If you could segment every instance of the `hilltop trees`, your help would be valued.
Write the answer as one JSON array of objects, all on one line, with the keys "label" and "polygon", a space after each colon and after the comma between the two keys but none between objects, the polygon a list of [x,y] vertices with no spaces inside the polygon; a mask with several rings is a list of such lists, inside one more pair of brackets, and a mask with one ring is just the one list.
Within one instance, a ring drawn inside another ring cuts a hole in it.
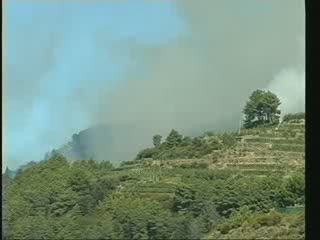
[{"label": "hilltop trees", "polygon": [[258,89],[253,92],[249,98],[249,101],[247,102],[243,112],[245,115],[245,119],[244,128],[250,128],[255,127],[259,125],[269,124],[273,125],[279,123],[280,111],[278,108],[281,103],[277,96],[273,93],[269,91],[260,90]]},{"label": "hilltop trees", "polygon": [[191,137],[187,136],[186,136],[184,137],[183,138],[181,144],[181,146],[187,146],[192,144],[192,140]]},{"label": "hilltop trees", "polygon": [[192,138],[188,136],[184,136],[174,129],[172,129],[169,134],[165,139],[165,141],[161,142],[161,136],[157,135],[153,136],[153,143],[154,147],[141,150],[136,156],[135,160],[146,159],[162,160],[175,159],[186,159],[201,158],[206,156],[214,150],[218,150],[222,148],[222,146],[229,147],[233,144],[235,140],[231,139],[234,135],[226,135],[222,136],[216,135],[212,133],[209,138],[206,133],[202,136]]},{"label": "hilltop trees", "polygon": [[182,138],[183,138],[181,134],[179,134],[179,132],[173,129],[172,129],[170,133],[169,134],[166,139],[166,144],[167,142],[168,147],[172,147],[177,146],[182,142]]},{"label": "hilltop trees", "polygon": [[154,147],[159,147],[161,143],[162,136],[158,134],[156,135],[154,135],[153,138],[153,143]]}]

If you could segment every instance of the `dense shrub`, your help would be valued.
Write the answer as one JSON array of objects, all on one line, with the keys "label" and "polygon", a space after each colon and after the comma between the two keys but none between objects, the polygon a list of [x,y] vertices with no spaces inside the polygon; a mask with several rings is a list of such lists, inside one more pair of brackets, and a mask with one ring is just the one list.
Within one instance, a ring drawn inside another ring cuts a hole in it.
[{"label": "dense shrub", "polygon": [[[240,221],[235,220],[236,216],[233,217],[216,226],[212,232],[203,239],[304,239],[305,226],[304,221],[304,214],[299,214],[287,215],[274,212],[267,214],[254,214],[254,213],[247,215],[244,221]],[[241,224],[234,224],[235,221]]]},{"label": "dense shrub", "polygon": [[299,112],[301,113],[288,114],[284,115],[283,118],[283,122],[286,122],[294,120],[298,120],[305,119],[305,113],[303,112]]},{"label": "dense shrub", "polygon": [[224,134],[220,136],[211,134],[207,135],[207,133],[203,136],[192,138],[187,136],[183,137],[176,131],[172,131],[169,135],[166,140],[158,146],[153,148],[147,148],[143,150],[138,153],[135,159],[137,160],[149,158],[154,159],[160,160],[175,159],[182,159],[203,158],[212,153],[212,151],[221,149],[224,146],[228,148],[232,146],[235,142],[234,134]]}]

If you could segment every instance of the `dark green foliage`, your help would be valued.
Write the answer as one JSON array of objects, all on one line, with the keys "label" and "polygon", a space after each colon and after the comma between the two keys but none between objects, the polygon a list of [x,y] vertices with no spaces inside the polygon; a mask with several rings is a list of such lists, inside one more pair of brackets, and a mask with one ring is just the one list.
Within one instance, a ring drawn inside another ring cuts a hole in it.
[{"label": "dark green foliage", "polygon": [[179,131],[177,131],[173,129],[172,129],[168,136],[167,135],[166,142],[168,147],[170,148],[175,147],[180,145],[182,141],[182,135],[177,132]]},{"label": "dark green foliage", "polygon": [[173,211],[178,212],[183,212],[181,213],[188,212],[192,212],[194,209],[194,204],[196,196],[196,191],[191,188],[187,186],[182,186],[184,187],[178,187],[175,192],[175,197],[174,202]]},{"label": "dark green foliage", "polygon": [[188,146],[192,144],[192,140],[191,137],[186,136],[184,137],[183,138],[181,144],[181,146]]},{"label": "dark green foliage", "polygon": [[153,144],[155,148],[159,147],[161,143],[162,136],[158,134],[154,136],[153,137]]},{"label": "dark green foliage", "polygon": [[[172,130],[166,139],[166,141],[162,143],[158,146],[153,148],[147,148],[139,152],[134,160],[149,159],[185,159],[202,158],[209,154],[214,150],[222,149],[223,144],[223,139],[220,140],[218,136],[210,135],[210,139],[204,139],[204,137],[198,137],[192,138],[187,136],[183,137],[176,130]],[[231,147],[235,141],[234,136],[230,134],[220,136],[222,138],[224,137],[226,147]]]},{"label": "dark green foliage", "polygon": [[244,124],[245,128],[251,128],[256,127],[262,125],[274,125],[279,123],[280,114],[280,110],[278,110],[278,107],[281,103],[277,96],[273,93],[269,91],[264,91],[258,89],[253,92],[249,98],[249,100],[246,105],[243,111],[245,115],[245,122]]},{"label": "dark green foliage", "polygon": [[154,158],[155,155],[159,152],[158,149],[154,148],[147,148],[143,150],[138,153],[135,159],[137,160],[141,159],[150,158]]},{"label": "dark green foliage", "polygon": [[197,137],[195,137],[192,141],[192,145],[195,147],[201,147],[202,143],[201,139]]}]

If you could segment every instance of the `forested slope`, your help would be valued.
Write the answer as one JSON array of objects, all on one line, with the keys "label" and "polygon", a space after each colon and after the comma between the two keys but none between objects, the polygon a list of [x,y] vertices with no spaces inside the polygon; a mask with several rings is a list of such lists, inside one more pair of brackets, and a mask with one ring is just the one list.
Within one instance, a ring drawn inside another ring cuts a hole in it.
[{"label": "forested slope", "polygon": [[[142,150],[134,160],[125,162],[119,167],[115,167],[108,161],[86,160],[70,161],[59,153],[55,153],[46,160],[37,163],[33,162],[13,176],[9,169],[3,176],[3,227],[2,232],[5,239],[232,239],[236,238],[249,239],[304,239],[304,203],[305,189],[304,166],[304,121],[290,118],[278,126],[271,126],[246,129],[241,129],[240,133],[231,133],[217,134],[210,132],[196,138],[186,137],[173,130],[162,143],[160,136],[154,137],[154,148]],[[289,212],[288,208],[296,211]]]},{"label": "forested slope", "polygon": [[[247,176],[233,171],[223,170],[173,168],[165,170],[158,167],[147,167],[138,171],[127,169],[115,169],[107,162],[85,161],[69,162],[60,155],[56,155],[47,161],[39,163],[28,169],[14,179],[6,190],[5,198],[8,214],[4,215],[4,223],[8,231],[4,233],[11,239],[133,239],[192,239],[204,237],[210,234],[231,234],[229,230],[241,227],[242,222],[234,225],[230,223],[239,210],[246,207],[246,214],[260,214],[282,207],[304,204],[304,173],[296,173],[286,177],[272,172],[267,178],[258,178],[254,176]],[[263,216],[252,218],[248,223],[250,228],[254,229],[271,225],[275,228],[281,227],[278,214],[283,221],[287,221],[285,215],[279,213],[264,220]],[[292,225],[290,221],[303,221],[297,215],[297,220],[288,220],[291,227],[288,231],[292,231],[289,236],[303,236],[303,230],[299,224]]]}]

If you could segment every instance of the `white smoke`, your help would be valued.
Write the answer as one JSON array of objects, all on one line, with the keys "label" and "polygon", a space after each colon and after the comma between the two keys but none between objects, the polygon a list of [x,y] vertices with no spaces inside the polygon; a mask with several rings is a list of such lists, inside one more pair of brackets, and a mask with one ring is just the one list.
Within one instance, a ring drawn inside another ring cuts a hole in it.
[{"label": "white smoke", "polygon": [[280,99],[281,103],[280,107],[282,114],[298,112],[305,112],[305,71],[300,71],[296,69],[285,69],[275,76],[275,77],[269,86],[269,90],[275,93]]},{"label": "white smoke", "polygon": [[282,69],[279,73],[275,75],[273,79],[270,83],[268,89],[278,95],[281,102],[280,108],[283,114],[298,112],[305,112],[305,43],[304,39],[301,35],[297,40],[299,44],[299,54],[297,57],[297,63],[295,67],[286,68]]}]

